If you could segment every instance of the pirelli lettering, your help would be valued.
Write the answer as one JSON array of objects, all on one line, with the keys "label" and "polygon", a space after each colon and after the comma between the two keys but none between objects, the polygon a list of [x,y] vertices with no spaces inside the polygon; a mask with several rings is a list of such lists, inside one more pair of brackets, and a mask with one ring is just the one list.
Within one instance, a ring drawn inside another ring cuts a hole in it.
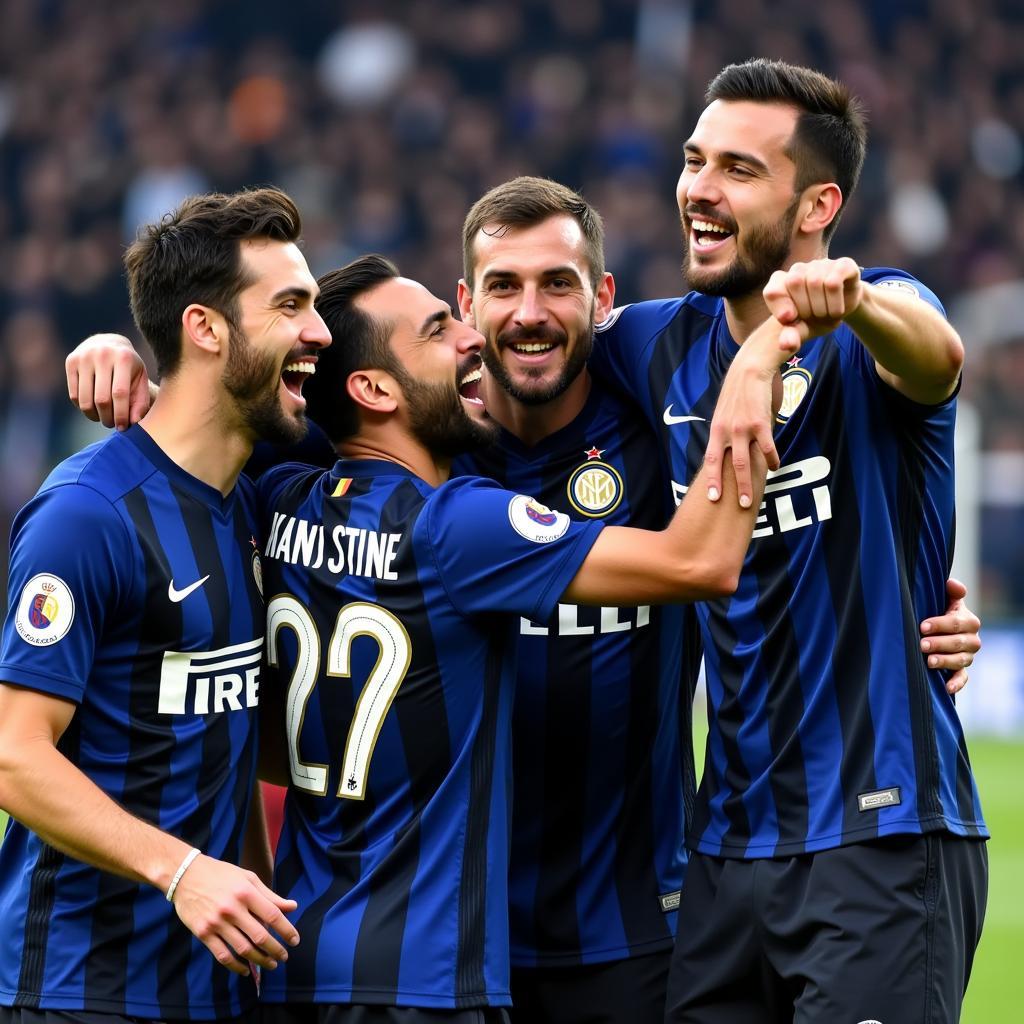
[{"label": "pirelli lettering", "polygon": [[254,640],[213,651],[195,652],[165,651],[162,662],[159,690],[158,713],[170,715],[207,715],[256,707],[259,702],[259,676],[263,636]]}]

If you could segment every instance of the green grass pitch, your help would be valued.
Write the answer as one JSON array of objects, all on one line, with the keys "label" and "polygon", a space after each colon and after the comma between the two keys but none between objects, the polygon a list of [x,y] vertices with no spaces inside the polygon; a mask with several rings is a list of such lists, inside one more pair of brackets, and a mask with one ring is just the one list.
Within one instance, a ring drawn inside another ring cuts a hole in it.
[{"label": "green grass pitch", "polygon": [[[1024,943],[1024,901],[1018,887],[1024,875],[1024,801],[1021,797],[1021,781],[1024,777],[1024,742],[972,739],[969,744],[986,817],[994,837],[989,844],[990,864],[990,888],[986,922],[962,1016],[962,1024],[993,1024],[1014,1019],[1020,1008],[1019,984],[1016,973]],[[6,815],[0,810],[0,833],[6,827]]]}]

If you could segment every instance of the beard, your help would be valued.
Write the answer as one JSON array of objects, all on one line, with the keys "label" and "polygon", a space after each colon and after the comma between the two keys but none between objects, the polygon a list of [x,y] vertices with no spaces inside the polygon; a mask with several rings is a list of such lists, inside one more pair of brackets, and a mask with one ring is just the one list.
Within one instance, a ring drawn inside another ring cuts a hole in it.
[{"label": "beard", "polygon": [[[565,331],[541,326],[534,329],[513,329],[498,335],[494,342],[488,341],[482,352],[482,359],[489,373],[503,390],[523,405],[534,406],[544,405],[563,394],[584,369],[593,347],[594,316],[592,307],[588,322],[576,345],[569,350]],[[538,367],[535,374],[526,368],[527,382],[517,383],[502,363],[500,355],[501,350],[517,342],[550,342],[565,348],[568,354],[562,369],[554,380],[545,383],[541,377],[543,369]]]},{"label": "beard", "polygon": [[[497,439],[498,425],[495,421],[478,422],[467,414],[455,384],[428,384],[417,381],[402,368],[395,365],[390,372],[397,377],[408,404],[411,430],[418,441],[433,454],[445,457],[453,457],[489,446]],[[466,368],[460,368],[460,380]]]},{"label": "beard", "polygon": [[774,272],[785,267],[790,253],[791,239],[800,197],[796,195],[778,223],[762,224],[747,229],[743,252],[739,251],[728,266],[720,270],[704,270],[695,264],[691,256],[689,233],[684,223],[684,238],[683,273],[692,289],[713,296],[731,299],[740,298],[762,290]]},{"label": "beard", "polygon": [[274,356],[260,353],[254,349],[243,332],[231,324],[229,335],[229,347],[227,363],[222,378],[223,386],[234,399],[243,423],[257,439],[276,443],[293,444],[301,440],[307,432],[306,414],[288,415],[282,407],[278,391],[281,378],[281,366]]}]

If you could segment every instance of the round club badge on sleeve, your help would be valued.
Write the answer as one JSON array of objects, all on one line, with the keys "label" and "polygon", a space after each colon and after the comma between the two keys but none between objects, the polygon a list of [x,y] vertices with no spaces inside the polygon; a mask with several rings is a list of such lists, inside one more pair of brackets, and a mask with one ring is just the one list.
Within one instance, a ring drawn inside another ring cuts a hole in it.
[{"label": "round club badge on sleeve", "polygon": [[74,598],[67,584],[54,574],[38,574],[28,581],[22,592],[15,618],[16,629],[23,640],[35,646],[45,647],[58,642],[66,635],[72,624],[75,612]]},{"label": "round club badge on sleeve", "polygon": [[510,524],[523,538],[536,543],[548,543],[556,540],[563,536],[569,528],[570,520],[566,514],[552,510],[526,495],[517,495],[509,502],[508,513]]}]

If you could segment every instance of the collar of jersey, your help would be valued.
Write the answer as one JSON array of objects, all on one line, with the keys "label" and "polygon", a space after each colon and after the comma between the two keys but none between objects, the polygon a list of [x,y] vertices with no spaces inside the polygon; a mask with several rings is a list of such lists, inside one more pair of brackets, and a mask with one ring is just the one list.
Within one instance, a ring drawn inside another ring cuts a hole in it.
[{"label": "collar of jersey", "polygon": [[400,476],[418,480],[422,479],[410,469],[397,463],[384,459],[343,459],[337,461],[331,471],[332,478],[341,478],[370,477],[383,476]]},{"label": "collar of jersey", "polygon": [[135,424],[120,435],[135,445],[148,461],[152,463],[177,486],[190,493],[203,503],[220,512],[227,510],[234,501],[235,491],[234,487],[225,497],[217,489],[190,474],[170,458],[140,424]]}]

